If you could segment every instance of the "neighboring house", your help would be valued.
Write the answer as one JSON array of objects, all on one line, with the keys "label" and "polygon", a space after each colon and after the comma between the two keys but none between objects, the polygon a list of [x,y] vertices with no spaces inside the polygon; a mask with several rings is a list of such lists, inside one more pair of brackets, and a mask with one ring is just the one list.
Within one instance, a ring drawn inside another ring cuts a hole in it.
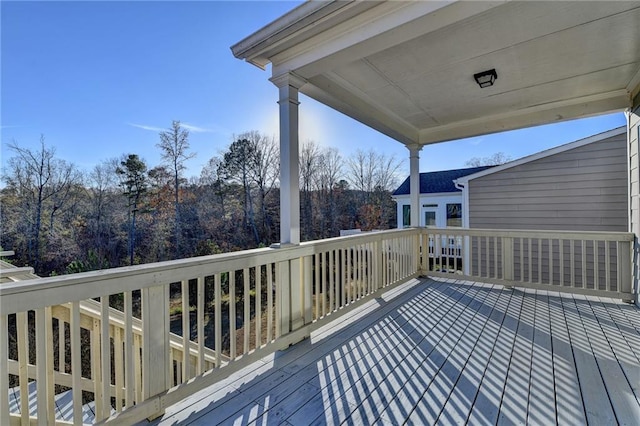
[{"label": "neighboring house", "polygon": [[455,179],[456,186],[463,187],[463,226],[473,228],[560,230],[601,231],[627,231],[629,227],[629,198],[627,141],[626,126],[615,129],[534,154],[490,169]]},{"label": "neighboring house", "polygon": [[[615,129],[534,154],[502,165],[482,168],[453,170],[420,174],[420,184],[421,226],[461,226],[470,228],[605,231],[627,231],[629,226],[629,198],[627,141],[626,126]],[[393,193],[398,205],[398,227],[408,226],[409,196],[409,178]]]},{"label": "neighboring house", "polygon": [[[483,166],[468,168],[424,173],[420,173],[420,226],[434,226],[438,227],[455,226],[461,227],[464,222],[462,205],[463,201],[463,192],[454,184],[454,180],[489,169],[493,166]],[[410,213],[409,176],[396,190],[392,195],[397,204],[397,218],[398,228],[408,227],[410,223]]]}]

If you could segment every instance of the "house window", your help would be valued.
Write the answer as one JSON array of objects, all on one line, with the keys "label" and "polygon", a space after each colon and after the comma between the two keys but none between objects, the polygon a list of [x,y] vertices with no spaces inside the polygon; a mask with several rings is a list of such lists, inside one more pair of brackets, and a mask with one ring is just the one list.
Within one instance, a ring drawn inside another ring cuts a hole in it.
[{"label": "house window", "polygon": [[425,216],[425,226],[436,226],[436,212],[434,211],[426,211],[424,212]]},{"label": "house window", "polygon": [[462,227],[462,206],[459,202],[454,204],[447,204],[447,221],[446,226],[457,227]]},{"label": "house window", "polygon": [[403,227],[409,227],[411,223],[410,216],[411,210],[410,205],[403,205],[403,210],[402,219]]}]

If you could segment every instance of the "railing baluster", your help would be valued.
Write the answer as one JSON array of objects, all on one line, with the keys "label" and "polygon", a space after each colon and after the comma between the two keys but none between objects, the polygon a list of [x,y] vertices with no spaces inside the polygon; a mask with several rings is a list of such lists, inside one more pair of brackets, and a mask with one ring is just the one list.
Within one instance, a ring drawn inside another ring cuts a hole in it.
[{"label": "railing baluster", "polygon": [[542,285],[542,244],[543,244],[541,238],[537,238],[538,254],[538,283]]},{"label": "railing baluster", "polygon": [[[0,314],[0,424],[10,425],[9,406],[9,397],[8,359],[9,355],[8,344],[8,315]],[[25,393],[21,390],[22,399],[26,399],[24,397]]]},{"label": "railing baluster", "polygon": [[82,370],[80,322],[80,304],[77,300],[71,303],[70,320],[70,334],[71,356],[72,393],[73,411],[73,424],[81,424],[83,416],[82,409]]},{"label": "railing baluster", "polygon": [[255,340],[256,338],[255,346],[256,350],[262,346],[262,280],[262,265],[260,265],[255,268],[255,334]]},{"label": "railing baluster", "polygon": [[273,329],[274,313],[275,307],[273,301],[273,272],[274,266],[271,262],[266,265],[267,285],[267,302],[268,306],[267,317],[267,342],[270,343],[273,339]]},{"label": "railing baluster", "polygon": [[600,278],[599,259],[599,255],[600,245],[598,241],[594,240],[593,243],[594,251],[593,249],[594,269],[594,289],[597,289],[596,290],[600,289]]},{"label": "railing baluster", "polygon": [[231,360],[236,359],[236,302],[235,279],[235,271],[229,271],[229,322],[230,344],[230,356]]},{"label": "railing baluster", "polygon": [[528,244],[528,282],[531,283],[532,281],[532,273],[533,269],[532,264],[533,259],[532,252],[532,240],[531,238],[527,238]]},{"label": "railing baluster", "polygon": [[320,255],[321,259],[320,266],[321,264],[321,278],[323,290],[323,301],[328,298],[328,311],[329,312],[325,311],[325,315],[328,313],[333,312],[333,298],[330,290],[329,285],[327,278],[327,253],[323,251]]},{"label": "railing baluster", "polygon": [[144,394],[142,376],[143,372],[142,363],[142,342],[143,338],[142,335],[134,335],[134,351],[135,378],[135,402],[140,403],[143,399],[143,392]]},{"label": "railing baluster", "polygon": [[610,251],[610,246],[609,241],[605,241],[604,243],[605,253],[605,286],[606,284],[605,290],[612,290],[611,285]]},{"label": "railing baluster", "polygon": [[251,328],[250,307],[250,274],[248,268],[243,268],[243,282],[244,286],[243,293],[244,304],[243,325],[244,332],[243,347],[243,354],[249,353],[250,349],[250,332]]},{"label": "railing baluster", "polygon": [[478,271],[477,276],[482,277],[484,276],[482,270],[482,265],[483,267],[482,260],[482,237],[478,235],[477,240],[477,246],[478,250],[477,259]]},{"label": "railing baluster", "polygon": [[57,319],[58,325],[58,371],[62,373],[66,373],[66,348],[65,341],[66,343],[65,329],[65,325],[63,319]]},{"label": "railing baluster", "polygon": [[46,383],[47,387],[47,402],[48,418],[55,419],[55,391],[54,368],[53,326],[52,309],[50,306],[45,308],[46,336],[46,361],[47,379]]},{"label": "railing baluster", "polygon": [[221,361],[222,351],[222,297],[221,274],[217,272],[214,277],[214,335],[215,357],[215,366],[219,369],[222,365]]},{"label": "railing baluster", "polygon": [[575,241],[572,239],[568,240],[568,241],[570,245],[570,267],[571,287],[576,287],[575,272]]},{"label": "railing baluster", "polygon": [[494,262],[494,272],[491,276],[494,278],[498,279],[499,278],[498,269],[499,271],[498,262],[498,256],[499,258],[498,251],[498,241],[497,237],[492,237],[491,239],[493,243],[494,251],[493,250]]},{"label": "railing baluster", "polygon": [[561,239],[559,239],[559,260],[560,282],[560,287],[564,287],[565,283],[564,285],[565,280],[564,279],[565,275],[564,268],[565,270],[564,253],[564,245],[565,240]]},{"label": "railing baluster", "polygon": [[347,251],[347,257],[345,271],[346,277],[347,299],[347,303],[345,304],[350,304],[352,300],[351,296],[352,290],[352,267],[351,269],[352,248],[350,247],[346,249]]},{"label": "railing baluster", "polygon": [[302,300],[303,304],[302,308],[303,324],[310,324],[313,320],[313,292],[312,283],[313,279],[312,260],[311,256],[304,256],[302,259],[302,272],[303,276],[302,289]]},{"label": "railing baluster", "polygon": [[372,254],[373,244],[371,241],[369,244],[368,242],[366,247],[367,259],[367,266],[368,288],[368,294],[371,294],[373,291],[373,258]]},{"label": "railing baluster", "polygon": [[122,405],[123,397],[123,375],[124,371],[123,358],[123,352],[122,329],[118,327],[114,327],[114,336],[113,340],[114,344],[115,382],[115,408],[117,412],[121,412],[123,407]]},{"label": "railing baluster", "polygon": [[[631,264],[631,260],[632,256],[631,252],[632,242],[628,242],[617,242],[616,252],[617,258],[617,263],[616,267],[618,274],[618,291],[625,293],[632,293],[632,273],[631,268],[624,267]],[[633,303],[632,295],[626,299],[628,302]]]},{"label": "railing baluster", "polygon": [[206,370],[205,365],[205,358],[204,354],[205,342],[204,321],[205,307],[205,286],[204,277],[197,277],[197,289],[196,293],[197,301],[197,307],[196,311],[197,321],[197,343],[198,351],[197,355],[196,374],[201,375]]},{"label": "railing baluster", "polygon": [[132,319],[132,296],[131,292],[124,292],[124,351],[125,379],[125,390],[126,406],[131,407],[134,403],[134,390],[135,386],[134,371],[136,372],[140,370],[134,370],[134,365],[133,358],[140,355],[134,353],[134,347]]},{"label": "railing baluster", "polygon": [[588,288],[587,283],[587,257],[586,253],[587,249],[586,240],[582,239],[584,240],[581,240],[581,288]]},{"label": "railing baluster", "polygon": [[339,306],[339,299],[335,295],[335,291],[336,287],[334,279],[334,250],[328,251],[329,261],[328,267],[329,269],[328,273],[329,285],[329,289],[331,301],[330,304],[334,306],[334,310],[338,310]]},{"label": "railing baluster", "polygon": [[315,305],[316,319],[323,317],[325,315],[326,303],[320,303],[324,301],[324,296],[321,290],[320,281],[320,262],[319,255],[317,252],[314,256],[314,276],[315,298]]},{"label": "railing baluster", "polygon": [[549,284],[553,286],[554,280],[554,273],[553,268],[554,270],[553,257],[553,239],[549,238],[548,242],[549,248]]},{"label": "railing baluster", "polygon": [[[19,373],[20,395],[28,395],[28,382],[29,342],[28,321],[27,312],[20,312],[16,314],[18,355],[19,367]],[[21,418],[22,424],[29,424],[29,398],[21,398],[20,404]],[[0,371],[6,371],[6,369],[0,369]]]},{"label": "railing baluster", "polygon": [[[47,401],[48,401],[47,390],[47,362],[46,357],[48,337],[46,331],[46,327],[45,308],[36,309],[35,331],[36,337],[36,377],[38,421],[42,424],[47,424],[49,420]],[[6,368],[2,374],[6,374]]]},{"label": "railing baluster", "polygon": [[187,381],[190,377],[190,311],[189,288],[189,280],[181,280],[181,292],[182,314],[181,318],[182,326],[182,349],[181,366],[182,366],[181,379],[177,382],[180,383]]},{"label": "railing baluster", "polygon": [[345,306],[347,302],[346,301],[346,257],[347,249],[343,248],[344,249],[340,249],[340,261],[341,265],[340,270],[340,292],[341,306]]},{"label": "railing baluster", "polygon": [[111,406],[110,401],[110,390],[111,376],[109,322],[109,296],[101,296],[100,330],[101,370],[101,383],[102,387],[101,391],[102,403],[102,408],[101,419],[108,418],[110,415],[110,410]]}]

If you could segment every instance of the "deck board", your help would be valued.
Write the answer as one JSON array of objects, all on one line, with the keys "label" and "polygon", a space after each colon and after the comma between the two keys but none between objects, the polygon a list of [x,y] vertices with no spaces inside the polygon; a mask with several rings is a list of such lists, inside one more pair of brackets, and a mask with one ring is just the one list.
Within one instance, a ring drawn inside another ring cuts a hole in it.
[{"label": "deck board", "polygon": [[553,359],[554,387],[555,405],[557,409],[556,423],[561,424],[587,424],[586,415],[582,402],[582,396],[572,346],[569,339],[569,332],[561,295],[556,292],[549,294],[550,323]]},{"label": "deck board", "polygon": [[323,425],[344,424],[515,424],[621,424],[640,418],[638,387],[640,380],[639,332],[640,312],[638,308],[613,300],[515,288],[510,291],[499,286],[452,280],[426,279],[402,286],[354,311],[351,319],[332,322],[312,334],[311,338],[249,366],[220,383],[197,393],[166,410],[164,416],[154,421],[154,425],[257,424]]}]

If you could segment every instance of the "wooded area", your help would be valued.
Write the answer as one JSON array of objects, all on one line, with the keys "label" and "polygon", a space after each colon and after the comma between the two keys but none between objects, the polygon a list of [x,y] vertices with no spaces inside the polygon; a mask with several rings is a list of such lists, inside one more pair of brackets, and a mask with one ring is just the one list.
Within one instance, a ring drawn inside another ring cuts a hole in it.
[{"label": "wooded area", "polygon": [[[2,176],[4,186],[0,192],[2,230],[0,244],[3,249],[16,251],[12,262],[20,266],[29,265],[41,276],[72,273],[267,246],[279,240],[279,141],[255,131],[239,134],[224,151],[208,160],[199,177],[184,178],[185,161],[197,155],[189,149],[189,131],[175,121],[168,129],[160,133],[157,147],[162,155],[162,163],[151,167],[136,153],[127,153],[118,158],[104,160],[91,171],[80,170],[76,165],[56,156],[55,148],[47,145],[43,135],[38,150],[23,149],[16,140],[8,147],[13,153]],[[364,230],[392,228],[396,226],[395,204],[390,195],[397,182],[399,160],[371,151],[360,151],[345,160],[335,148],[327,148],[308,140],[300,148],[301,236],[304,241],[338,236],[341,229],[360,228]]]}]

